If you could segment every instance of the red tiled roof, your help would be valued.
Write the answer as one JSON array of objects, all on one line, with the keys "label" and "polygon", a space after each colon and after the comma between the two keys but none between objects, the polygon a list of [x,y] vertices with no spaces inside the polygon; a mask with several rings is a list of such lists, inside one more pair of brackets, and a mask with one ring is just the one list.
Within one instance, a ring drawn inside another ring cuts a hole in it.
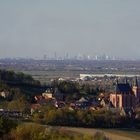
[{"label": "red tiled roof", "polygon": [[31,107],[33,109],[38,109],[42,106],[39,104],[32,104]]},{"label": "red tiled roof", "polygon": [[37,100],[41,100],[43,97],[39,95],[37,96],[35,96],[36,101]]}]

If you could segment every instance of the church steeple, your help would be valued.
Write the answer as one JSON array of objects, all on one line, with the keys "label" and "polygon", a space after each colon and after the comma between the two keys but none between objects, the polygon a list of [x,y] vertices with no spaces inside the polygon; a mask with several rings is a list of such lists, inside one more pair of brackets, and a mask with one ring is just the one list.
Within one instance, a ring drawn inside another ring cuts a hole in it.
[{"label": "church steeple", "polygon": [[119,84],[118,76],[116,80],[115,91],[117,95],[118,84]]},{"label": "church steeple", "polygon": [[133,88],[133,92],[135,96],[135,105],[138,106],[140,105],[140,92],[139,85],[137,77],[135,77],[134,85]]},{"label": "church steeple", "polygon": [[128,80],[126,76],[125,79],[125,84],[128,84]]},{"label": "church steeple", "polygon": [[138,80],[136,76],[135,79],[134,86],[138,87]]},{"label": "church steeple", "polygon": [[118,77],[116,80],[116,85],[118,85],[119,81],[118,82]]}]

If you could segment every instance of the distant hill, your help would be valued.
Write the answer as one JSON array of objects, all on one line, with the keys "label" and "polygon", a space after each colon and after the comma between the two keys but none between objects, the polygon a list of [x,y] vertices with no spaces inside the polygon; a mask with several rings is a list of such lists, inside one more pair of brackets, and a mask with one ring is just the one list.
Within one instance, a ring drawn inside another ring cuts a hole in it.
[{"label": "distant hill", "polygon": [[21,72],[15,73],[14,71],[10,70],[0,70],[0,80],[1,82],[5,82],[7,84],[28,84],[33,85],[40,86],[40,82],[36,80],[33,79],[32,76],[25,74]]},{"label": "distant hill", "polygon": [[0,70],[0,91],[6,90],[10,90],[12,88],[16,88],[20,89],[21,93],[25,95],[26,96],[30,97],[30,98],[38,94],[40,94],[46,90],[47,86],[43,85],[38,81],[33,79],[32,76],[19,72],[17,73],[13,71],[9,70]]}]

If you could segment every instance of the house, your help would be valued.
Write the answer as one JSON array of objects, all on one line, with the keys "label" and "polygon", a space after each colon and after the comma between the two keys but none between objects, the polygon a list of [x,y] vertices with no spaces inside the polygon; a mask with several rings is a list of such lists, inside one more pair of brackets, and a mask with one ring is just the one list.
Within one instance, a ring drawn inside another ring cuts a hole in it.
[{"label": "house", "polygon": [[82,97],[79,99],[79,102],[83,103],[84,102],[88,102],[88,100],[86,98]]},{"label": "house", "polygon": [[75,103],[75,108],[86,109],[90,107],[90,103],[89,100],[83,97],[82,97],[77,101]]},{"label": "house", "polygon": [[42,92],[42,96],[46,99],[52,99],[53,97],[53,91],[51,89],[47,89],[43,94]]},{"label": "house", "polygon": [[61,101],[56,101],[54,105],[56,108],[61,108],[65,107],[66,103],[65,105],[65,102]]},{"label": "house", "polygon": [[132,87],[128,82],[127,83],[127,79],[125,83],[119,83],[117,80],[115,92],[110,94],[110,100],[115,108],[121,108],[121,109],[123,108],[125,110],[135,109],[136,107],[140,105],[140,89],[138,85],[138,83],[137,76],[134,83]]},{"label": "house", "polygon": [[47,101],[43,96],[39,95],[34,97],[37,103],[41,105],[43,105],[47,103]]},{"label": "house", "polygon": [[100,105],[100,101],[98,99],[94,98],[93,98],[89,100],[91,101],[90,102],[93,107],[99,107]]},{"label": "house", "polygon": [[62,93],[57,89],[59,88],[55,88],[53,95],[53,97],[57,100],[62,100],[60,101],[64,100],[64,96],[63,93]]},{"label": "house", "polygon": [[32,104],[31,107],[31,116],[35,111],[39,111],[39,110],[41,106],[40,104]]},{"label": "house", "polygon": [[112,103],[109,99],[105,98],[103,98],[100,103],[101,106],[107,109],[112,108],[113,108],[113,104]]},{"label": "house", "polygon": [[40,95],[38,95],[34,97],[36,101],[38,101],[42,99],[43,97]]},{"label": "house", "polygon": [[0,91],[0,96],[4,98],[8,97],[9,93],[8,91],[2,91],[1,93]]}]

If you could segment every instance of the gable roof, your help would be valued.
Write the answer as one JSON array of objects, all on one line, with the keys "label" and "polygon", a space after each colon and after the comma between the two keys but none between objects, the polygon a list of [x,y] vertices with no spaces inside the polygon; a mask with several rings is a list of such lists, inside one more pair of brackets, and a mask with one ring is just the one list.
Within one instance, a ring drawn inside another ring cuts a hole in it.
[{"label": "gable roof", "polygon": [[88,100],[83,97],[82,96],[79,100],[79,102],[88,102]]},{"label": "gable roof", "polygon": [[38,109],[42,106],[39,104],[32,104],[31,107],[33,109]]}]

